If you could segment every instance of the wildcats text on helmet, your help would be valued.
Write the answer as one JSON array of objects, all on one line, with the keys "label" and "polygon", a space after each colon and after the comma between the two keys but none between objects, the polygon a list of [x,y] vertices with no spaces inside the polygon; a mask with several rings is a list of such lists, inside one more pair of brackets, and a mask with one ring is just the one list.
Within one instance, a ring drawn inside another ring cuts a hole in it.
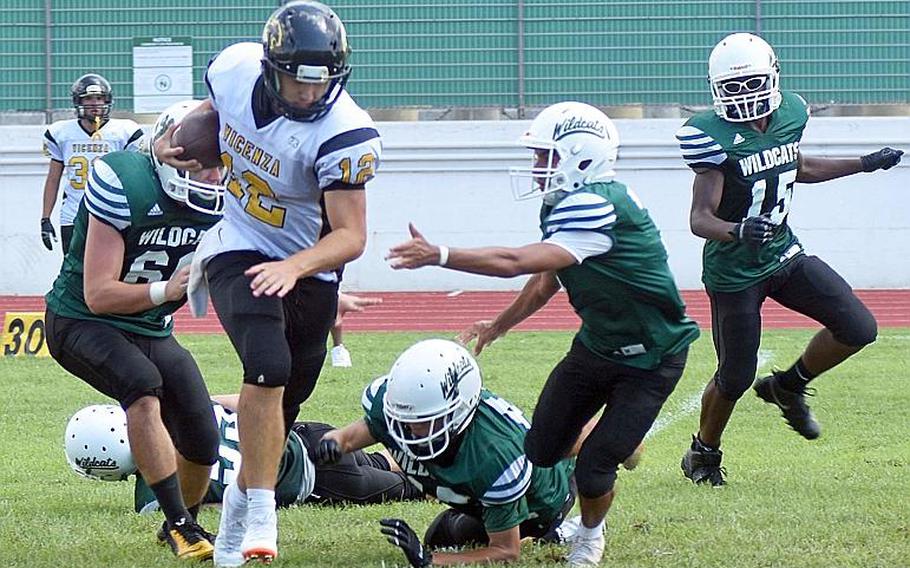
[{"label": "wildcats text on helmet", "polygon": [[265,173],[274,177],[280,177],[280,159],[276,158],[241,135],[229,124],[225,123],[222,133],[222,139],[228,147],[232,148],[239,155],[245,158],[258,167]]},{"label": "wildcats text on helmet", "polygon": [[474,366],[473,362],[463,357],[447,369],[441,382],[441,388],[444,399],[449,400],[454,399],[458,394],[458,387],[461,380],[466,374],[474,370]]},{"label": "wildcats text on helmet", "polygon": [[788,163],[798,160],[798,150],[799,140],[753,154],[739,160],[739,164],[744,176],[748,176]]},{"label": "wildcats text on helmet", "polygon": [[567,135],[580,132],[587,132],[598,136],[601,138],[606,138],[606,125],[599,121],[593,120],[587,120],[580,117],[573,116],[555,124],[553,136],[553,140],[558,140]]}]

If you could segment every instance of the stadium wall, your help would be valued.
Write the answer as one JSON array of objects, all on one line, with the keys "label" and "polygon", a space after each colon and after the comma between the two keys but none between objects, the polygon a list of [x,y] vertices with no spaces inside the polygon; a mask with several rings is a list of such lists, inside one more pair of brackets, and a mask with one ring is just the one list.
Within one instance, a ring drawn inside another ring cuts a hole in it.
[{"label": "stadium wall", "polygon": [[[412,221],[431,241],[452,246],[519,245],[538,240],[537,201],[513,201],[507,167],[527,164],[531,156],[513,143],[529,122],[501,121],[397,122],[378,123],[384,138],[384,153],[378,176],[368,189],[369,242],[365,255],[345,270],[345,288],[360,290],[487,290],[519,288],[523,279],[503,280],[467,275],[436,268],[404,273],[391,270],[382,258],[389,247],[407,238],[407,224]],[[821,256],[858,288],[910,288],[910,264],[905,261],[910,241],[910,160],[887,172],[859,175],[818,185],[797,184],[790,222],[809,252]],[[617,166],[618,178],[635,189],[660,227],[677,280],[683,289],[700,289],[701,240],[689,234],[688,212],[693,174],[682,164],[673,135],[681,122],[677,119],[616,120],[623,142]],[[48,289],[61,263],[59,248],[50,254],[42,247],[38,231],[42,190],[48,162],[40,153],[43,126],[3,126],[0,133],[0,294],[42,294]],[[800,149],[808,155],[851,157],[878,150],[883,144],[910,150],[910,117],[812,118]]]}]

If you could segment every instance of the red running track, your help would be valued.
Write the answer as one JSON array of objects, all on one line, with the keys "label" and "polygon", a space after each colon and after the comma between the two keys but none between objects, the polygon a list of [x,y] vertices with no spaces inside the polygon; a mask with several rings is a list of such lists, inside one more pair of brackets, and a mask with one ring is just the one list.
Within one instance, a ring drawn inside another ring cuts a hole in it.
[{"label": "red running track", "polygon": [[[471,292],[455,293],[433,292],[356,292],[361,295],[383,298],[382,304],[368,308],[365,312],[349,314],[345,320],[345,331],[459,331],[478,319],[490,319],[510,303],[516,292]],[[858,290],[857,294],[875,315],[881,327],[910,327],[910,290]],[[545,307],[517,327],[522,330],[575,330],[579,321],[568,303],[564,293],[560,293]],[[763,308],[764,327],[779,328],[816,328],[818,324],[769,300]],[[222,330],[212,308],[206,318],[194,319],[185,307],[176,313],[176,331],[186,333],[216,333]],[[692,290],[683,292],[689,315],[704,328],[710,327],[710,310],[705,292]],[[41,296],[0,296],[0,314],[10,311],[44,311],[44,302]]]}]

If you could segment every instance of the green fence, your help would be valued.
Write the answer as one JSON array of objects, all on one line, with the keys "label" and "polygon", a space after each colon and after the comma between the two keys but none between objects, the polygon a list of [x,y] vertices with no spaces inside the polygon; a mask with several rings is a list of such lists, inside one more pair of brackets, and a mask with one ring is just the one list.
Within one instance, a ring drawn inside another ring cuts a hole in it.
[{"label": "green fence", "polygon": [[[910,103],[910,0],[763,0],[631,1],[605,0],[338,0],[330,3],[346,23],[354,50],[354,73],[348,87],[362,105],[373,108],[406,107],[475,107],[526,108],[570,98],[602,105],[707,105],[706,60],[712,46],[725,34],[736,31],[758,31],[775,47],[782,62],[782,86],[799,92],[813,103],[860,104]],[[42,111],[69,107],[69,86],[78,75],[94,70],[113,81],[118,109],[132,109],[132,37],[188,36],[193,38],[195,95],[204,96],[202,77],[208,59],[222,47],[238,40],[257,40],[263,23],[277,1],[249,0],[4,0],[0,16],[0,75],[0,111]]]}]

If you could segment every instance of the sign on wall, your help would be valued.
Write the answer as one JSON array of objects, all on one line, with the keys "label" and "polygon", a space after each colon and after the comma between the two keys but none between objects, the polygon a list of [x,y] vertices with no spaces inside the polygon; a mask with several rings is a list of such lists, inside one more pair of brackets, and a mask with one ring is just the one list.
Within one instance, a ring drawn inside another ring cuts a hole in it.
[{"label": "sign on wall", "polygon": [[193,97],[193,75],[192,71],[193,57],[191,37],[139,37],[133,39],[133,80],[134,104],[133,113],[156,113],[162,111],[172,104]]}]

